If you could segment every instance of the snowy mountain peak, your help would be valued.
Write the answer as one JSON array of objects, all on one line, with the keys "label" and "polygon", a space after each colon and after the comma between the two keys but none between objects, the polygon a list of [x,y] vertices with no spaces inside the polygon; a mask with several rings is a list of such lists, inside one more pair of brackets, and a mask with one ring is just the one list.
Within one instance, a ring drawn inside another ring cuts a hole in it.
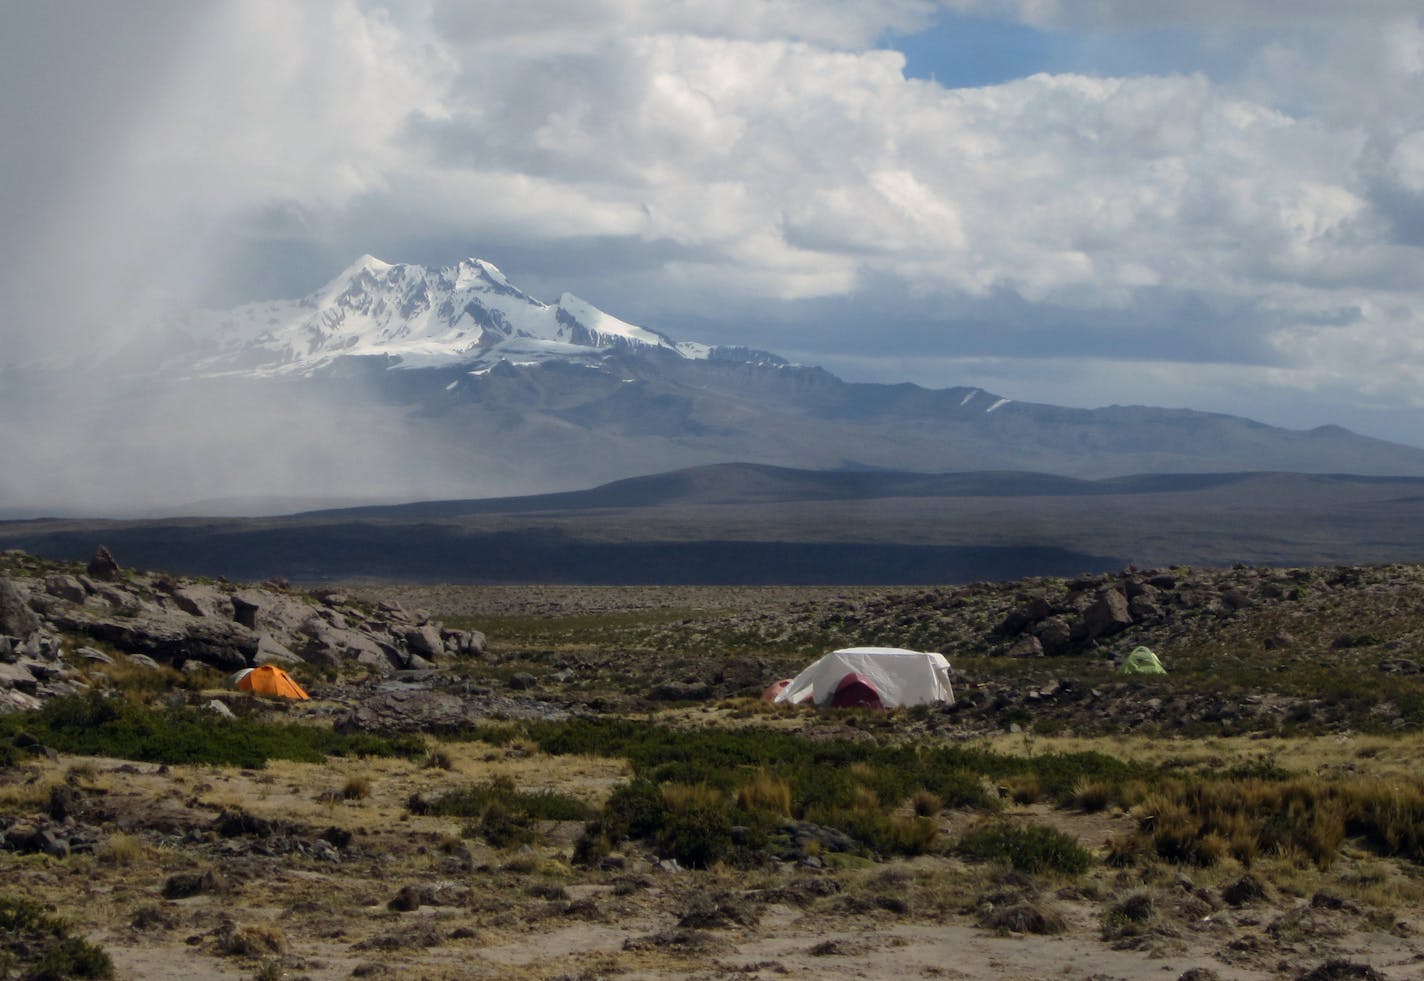
[{"label": "snowy mountain peak", "polygon": [[198,334],[216,339],[215,350],[198,367],[206,373],[252,372],[263,374],[309,373],[343,357],[382,357],[393,367],[465,366],[479,374],[502,362],[518,365],[553,360],[602,358],[615,351],[658,351],[679,358],[702,360],[714,356],[715,347],[691,342],[676,343],[660,333],[628,323],[567,292],[553,304],[542,303],[512,285],[495,264],[469,257],[442,269],[386,261],[364,254],[328,283],[301,300],[251,304],[228,311],[208,311],[200,317]]},{"label": "snowy mountain peak", "polygon": [[510,287],[508,281],[498,267],[486,260],[475,258],[468,258],[461,261],[457,266],[458,274],[457,281],[462,285],[471,277],[480,278],[497,286]]}]

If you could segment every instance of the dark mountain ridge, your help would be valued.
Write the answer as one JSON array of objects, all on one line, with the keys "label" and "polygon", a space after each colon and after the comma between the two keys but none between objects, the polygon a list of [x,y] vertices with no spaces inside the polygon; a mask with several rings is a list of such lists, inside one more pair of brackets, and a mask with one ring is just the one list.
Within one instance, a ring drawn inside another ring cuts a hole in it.
[{"label": "dark mountain ridge", "polygon": [[1292,566],[1421,561],[1424,556],[1424,478],[1255,472],[1140,475],[1089,480],[1025,472],[918,473],[863,471],[823,472],[750,464],[706,466],[622,480],[576,492],[323,510],[269,518],[201,518],[135,521],[36,520],[0,523],[0,544],[60,559],[84,559],[102,542],[132,566],[247,579],[285,577],[305,582],[360,578],[433,582],[657,584],[908,584],[1013,579],[1035,575],[1067,576],[1139,566],[1254,564]]}]

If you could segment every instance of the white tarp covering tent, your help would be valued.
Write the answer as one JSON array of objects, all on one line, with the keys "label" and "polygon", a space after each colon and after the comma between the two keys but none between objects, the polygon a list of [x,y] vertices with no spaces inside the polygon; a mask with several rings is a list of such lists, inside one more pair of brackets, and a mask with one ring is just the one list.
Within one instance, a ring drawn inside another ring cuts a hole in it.
[{"label": "white tarp covering tent", "polygon": [[811,700],[818,705],[831,705],[838,687],[849,674],[861,676],[860,680],[873,686],[882,706],[888,708],[941,702],[953,704],[954,699],[950,679],[950,665],[942,654],[878,647],[859,647],[834,651],[825,655],[803,670],[774,698],[777,703],[793,704]]}]

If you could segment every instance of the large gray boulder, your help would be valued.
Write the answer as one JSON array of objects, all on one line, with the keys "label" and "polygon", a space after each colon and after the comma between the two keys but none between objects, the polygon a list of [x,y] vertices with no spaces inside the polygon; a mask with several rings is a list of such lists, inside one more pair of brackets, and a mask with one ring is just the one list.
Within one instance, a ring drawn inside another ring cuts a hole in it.
[{"label": "large gray boulder", "polygon": [[253,664],[260,665],[274,664],[278,666],[289,666],[303,662],[303,658],[294,653],[267,633],[259,633],[257,650],[253,657]]},{"label": "large gray boulder", "polygon": [[1034,626],[1033,633],[1041,645],[1043,652],[1050,656],[1066,653],[1070,647],[1073,638],[1071,625],[1064,618],[1055,616],[1047,618]]},{"label": "large gray boulder", "polygon": [[487,648],[487,639],[485,634],[479,631],[447,628],[440,631],[447,652],[454,655],[483,656]]},{"label": "large gray boulder", "polygon": [[171,591],[170,597],[174,605],[191,616],[224,619],[232,618],[232,603],[228,594],[210,585],[196,583],[182,585]]},{"label": "large gray boulder", "polygon": [[40,628],[40,620],[30,608],[25,597],[13,583],[6,579],[0,579],[0,635],[26,638]]},{"label": "large gray boulder", "polygon": [[88,594],[81,582],[73,576],[62,574],[54,574],[46,577],[44,581],[44,589],[47,594],[74,603],[82,603],[87,599]]},{"label": "large gray boulder", "polygon": [[418,627],[406,629],[403,635],[404,640],[412,653],[427,658],[435,658],[444,654],[445,648],[444,641],[438,628],[434,624],[426,623]]},{"label": "large gray boulder", "polygon": [[1088,638],[1093,639],[1113,635],[1134,623],[1127,598],[1119,589],[1105,589],[1083,613],[1083,624]]}]

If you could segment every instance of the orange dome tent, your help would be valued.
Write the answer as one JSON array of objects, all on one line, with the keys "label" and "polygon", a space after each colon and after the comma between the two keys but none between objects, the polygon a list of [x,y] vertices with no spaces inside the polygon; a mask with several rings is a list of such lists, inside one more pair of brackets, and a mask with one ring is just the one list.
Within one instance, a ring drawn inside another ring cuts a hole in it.
[{"label": "orange dome tent", "polygon": [[310,696],[285,670],[271,665],[264,665],[242,673],[236,678],[235,687],[241,690],[299,700],[309,700]]}]

